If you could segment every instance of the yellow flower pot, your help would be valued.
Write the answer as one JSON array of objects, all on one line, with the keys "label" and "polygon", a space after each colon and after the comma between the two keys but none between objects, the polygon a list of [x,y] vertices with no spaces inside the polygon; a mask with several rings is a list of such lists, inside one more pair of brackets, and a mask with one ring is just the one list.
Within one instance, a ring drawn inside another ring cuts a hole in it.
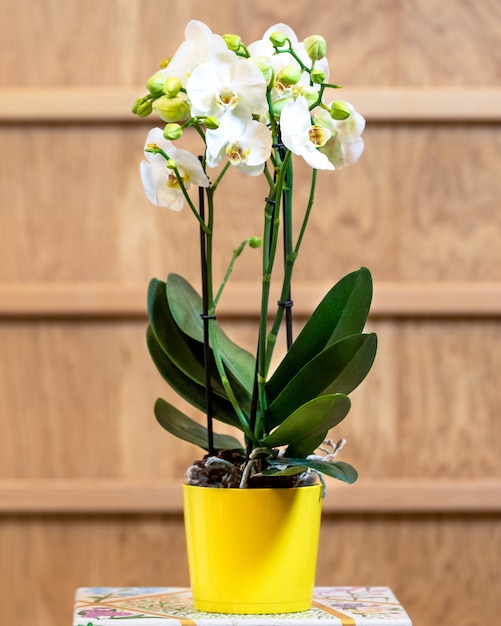
[{"label": "yellow flower pot", "polygon": [[315,577],[321,513],[321,486],[317,485],[288,489],[221,489],[183,485],[184,509],[188,559],[194,605],[197,610],[208,612],[251,614],[289,613],[310,609]]}]

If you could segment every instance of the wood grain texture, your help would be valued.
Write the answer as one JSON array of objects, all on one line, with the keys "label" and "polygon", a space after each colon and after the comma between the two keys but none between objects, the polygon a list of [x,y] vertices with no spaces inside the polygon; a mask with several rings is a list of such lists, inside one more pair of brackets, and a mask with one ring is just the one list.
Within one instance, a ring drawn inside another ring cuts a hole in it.
[{"label": "wood grain texture", "polygon": [[334,82],[343,85],[436,85],[499,85],[501,68],[498,42],[501,29],[501,8],[496,0],[441,2],[437,0],[421,0],[417,3],[400,0],[330,0],[318,0],[313,11],[306,10],[303,0],[290,0],[284,16],[284,6],[261,0],[253,1],[252,10],[240,3],[220,2],[216,7],[199,0],[170,3],[167,9],[164,0],[141,0],[131,3],[126,0],[66,0],[44,0],[33,7],[30,0],[4,0],[1,7],[0,34],[2,49],[12,53],[0,55],[0,75],[4,86],[126,86],[142,84],[156,69],[160,60],[171,56],[183,38],[183,29],[188,20],[195,18],[206,22],[218,33],[237,32],[247,41],[259,40],[267,27],[284,20],[296,29],[301,39],[319,31],[327,37]]},{"label": "wood grain texture", "polygon": [[[334,515],[323,516],[317,575],[318,585],[389,585],[409,613],[415,626],[452,623],[461,626],[476,626],[480,614],[487,624],[496,624],[500,571],[501,529],[497,516],[485,515],[461,519],[451,516],[372,516],[369,521],[362,516]],[[181,516],[97,516],[77,518],[46,516],[21,517],[13,515],[0,518],[3,557],[0,562],[0,580],[6,581],[9,591],[4,588],[2,595],[2,614],[14,616],[20,624],[32,622],[34,605],[40,626],[67,626],[70,622],[75,588],[81,586],[149,586],[188,585],[188,577]],[[23,593],[11,592],[22,586]]]},{"label": "wood grain texture", "polygon": [[[178,482],[198,451],[172,440],[155,423],[151,406],[158,395],[179,403],[152,366],[144,345],[144,319],[136,317],[141,289],[151,277],[177,272],[198,283],[197,241],[189,211],[174,214],[148,205],[137,172],[149,123],[125,117],[139,86],[180,43],[184,26],[191,17],[206,21],[215,32],[238,32],[247,40],[258,39],[269,25],[285,19],[303,37],[318,31],[326,35],[332,78],[369,118],[365,153],[356,167],[319,178],[316,207],[295,274],[299,310],[310,310],[317,280],[327,286],[362,264],[370,267],[377,285],[397,286],[374,306],[384,313],[369,320],[381,343],[376,364],[363,386],[354,392],[352,412],[334,434],[348,438],[342,457],[360,469],[362,490],[332,491],[323,524],[317,584],[390,585],[418,626],[497,624],[501,570],[501,531],[498,488],[501,472],[499,286],[501,278],[499,153],[501,149],[498,100],[501,81],[501,4],[496,0],[356,0],[319,0],[312,6],[296,0],[283,4],[257,0],[253,3],[149,0],[3,0],[0,4],[0,253],[0,507],[0,603],[3,622],[60,626],[70,624],[74,587],[90,585],[187,585],[182,519],[178,512],[144,514],[145,498],[153,509],[165,487]],[[222,277],[232,250],[246,236],[260,234],[264,190],[254,179],[232,176],[225,187],[215,275]],[[227,333],[251,350],[255,344],[255,322],[242,314],[239,289],[250,294],[244,306],[256,309],[247,286],[259,274],[259,259],[248,250],[234,273],[236,292],[228,301]],[[299,214],[307,199],[309,172],[297,164],[295,201]],[[68,514],[76,495],[86,496],[87,510]],[[92,285],[113,285],[103,306]],[[97,480],[116,487],[92,494]],[[80,285],[74,292],[58,291],[59,285]],[[58,315],[41,315],[57,301]],[[90,314],[105,306],[107,319]],[[41,514],[46,495],[52,510]],[[134,505],[134,516],[122,512]]]},{"label": "wood grain texture", "polygon": [[[497,88],[474,87],[464,88],[425,88],[421,87],[379,88],[350,87],[342,91],[342,98],[352,103],[364,116],[369,123],[385,122],[428,123],[436,122],[451,123],[465,122],[476,123],[496,123],[501,119],[501,90]],[[144,86],[115,88],[68,87],[60,88],[0,88],[0,123],[50,123],[55,124],[80,122],[85,123],[123,123],[138,124],[139,119],[131,113],[132,104],[145,92]],[[34,100],[38,106],[33,107]]]},{"label": "wood grain texture", "polygon": [[[5,480],[0,480],[0,514],[112,514],[182,514],[183,508],[182,501],[181,478],[174,481],[156,480],[137,480],[29,479]],[[464,481],[398,480],[361,480],[353,485],[347,486],[329,479],[322,507],[324,514],[354,513],[371,515],[385,513],[400,514],[461,513],[472,514],[501,512],[501,479],[491,479]]]},{"label": "wood grain texture", "polygon": [[[201,453],[191,446],[177,442],[161,430],[153,418],[152,404],[160,395],[202,421],[204,416],[186,406],[159,377],[145,349],[145,322],[53,321],[3,323],[0,327],[1,354],[0,375],[3,382],[0,393],[0,429],[4,433],[0,466],[0,474],[7,478],[182,478],[187,467]],[[375,365],[363,385],[352,394],[352,412],[332,433],[332,438],[344,437],[349,441],[342,458],[354,464],[365,478],[470,479],[501,477],[501,423],[497,417],[501,391],[494,381],[501,366],[499,352],[487,348],[499,344],[501,329],[497,320],[483,320],[473,325],[469,320],[374,320],[368,327],[379,334],[379,352]],[[255,341],[255,324],[244,322],[224,324],[229,335],[251,351]],[[279,345],[277,359],[284,350]]]},{"label": "wood grain texture", "polygon": [[[316,196],[317,201],[295,270],[296,281],[320,280],[330,283],[363,264],[371,268],[375,281],[501,281],[501,247],[498,240],[499,213],[496,209],[501,187],[496,158],[501,148],[501,132],[499,127],[397,127],[384,125],[367,129],[366,152],[356,166],[332,174],[320,173]],[[53,128],[12,126],[2,131],[3,150],[0,155],[0,176],[5,208],[0,214],[0,242],[3,262],[0,267],[0,281],[42,281],[147,282],[151,276],[163,277],[170,271],[181,273],[191,280],[198,281],[198,234],[192,214],[187,210],[175,213],[148,204],[137,173],[146,134],[142,126],[86,127],[70,125]],[[221,188],[226,203],[218,215],[218,255],[215,261],[216,280],[222,279],[233,250],[245,237],[261,234],[261,217],[266,188],[251,178],[232,172]],[[235,267],[234,282],[258,280],[260,251],[247,249]],[[297,233],[309,192],[309,174],[299,161],[296,165],[295,230]],[[26,143],[31,146],[29,168],[23,167]]]},{"label": "wood grain texture", "polygon": [[[0,284],[0,317],[11,318],[74,318],[78,319],[103,318],[122,319],[147,318],[145,284],[95,283],[88,282],[72,283],[43,282],[37,283],[17,282]],[[497,317],[501,316],[501,285],[497,283],[448,283],[379,283],[374,286],[373,302],[369,316],[373,318],[472,317],[476,318]],[[257,284],[240,282],[229,287],[222,304],[217,310],[218,319],[257,319],[259,315],[260,289]],[[295,282],[293,316],[302,321],[308,318],[332,285]]]}]

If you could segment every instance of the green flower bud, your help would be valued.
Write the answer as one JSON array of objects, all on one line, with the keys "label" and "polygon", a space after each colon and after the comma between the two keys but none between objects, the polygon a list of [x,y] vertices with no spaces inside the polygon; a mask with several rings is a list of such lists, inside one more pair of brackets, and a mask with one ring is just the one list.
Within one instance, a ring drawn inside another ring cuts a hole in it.
[{"label": "green flower bud", "polygon": [[173,98],[177,96],[182,86],[181,80],[178,78],[173,76],[166,79],[163,86],[163,91],[169,98]]},{"label": "green flower bud", "polygon": [[183,132],[183,128],[179,124],[175,123],[170,123],[165,126],[163,133],[163,136],[168,140],[177,140],[182,136]]},{"label": "green flower bud", "polygon": [[219,128],[220,124],[219,120],[214,116],[209,116],[205,118],[204,123],[204,124],[206,128],[211,130],[215,130]]},{"label": "green flower bud", "polygon": [[306,38],[303,43],[306,51],[309,57],[312,61],[316,61],[321,59],[326,56],[327,47],[326,40],[322,36],[318,35],[313,35]]},{"label": "green flower bud", "polygon": [[238,52],[242,44],[242,41],[240,36],[232,34],[224,34],[223,38],[229,50],[234,52]]},{"label": "green flower bud", "polygon": [[314,84],[322,84],[325,80],[326,76],[324,72],[320,70],[316,69],[312,70],[310,75],[311,79]]},{"label": "green flower bud", "polygon": [[337,120],[344,120],[351,116],[351,110],[349,106],[346,102],[342,101],[337,101],[331,104],[330,115],[332,119]]},{"label": "green flower bud", "polygon": [[305,98],[307,102],[309,107],[310,107],[317,103],[318,99],[318,91],[314,87],[306,86],[301,89],[301,95]]},{"label": "green flower bud", "polygon": [[270,35],[270,40],[274,47],[280,47],[284,46],[287,41],[287,37],[283,32],[277,31]]},{"label": "green flower bud", "polygon": [[162,96],[155,101],[153,105],[153,108],[162,120],[168,123],[185,123],[191,116],[190,106],[186,96],[182,94],[170,99],[168,96]]},{"label": "green flower bud", "polygon": [[279,118],[281,114],[282,110],[286,103],[292,101],[292,97],[286,97],[279,99],[272,103],[272,107],[273,113],[276,118]]},{"label": "green flower bud", "polygon": [[282,84],[285,85],[295,85],[300,80],[302,72],[301,68],[297,65],[288,65],[281,69],[276,79]]},{"label": "green flower bud", "polygon": [[137,100],[132,109],[132,112],[143,118],[148,116],[152,111],[152,105],[151,100],[145,98],[141,98]]},{"label": "green flower bud", "polygon": [[166,163],[166,167],[173,170],[176,169],[177,169],[177,163],[174,159],[170,158],[169,158]]},{"label": "green flower bud", "polygon": [[165,83],[165,77],[163,72],[157,72],[147,80],[146,86],[149,92],[153,94],[161,94]]},{"label": "green flower bud", "polygon": [[273,69],[270,57],[262,56],[251,56],[248,60],[258,67],[262,73],[264,77],[268,85],[273,78]]},{"label": "green flower bud", "polygon": [[258,248],[260,247],[262,243],[262,239],[259,237],[251,237],[249,240],[249,246],[252,248]]}]

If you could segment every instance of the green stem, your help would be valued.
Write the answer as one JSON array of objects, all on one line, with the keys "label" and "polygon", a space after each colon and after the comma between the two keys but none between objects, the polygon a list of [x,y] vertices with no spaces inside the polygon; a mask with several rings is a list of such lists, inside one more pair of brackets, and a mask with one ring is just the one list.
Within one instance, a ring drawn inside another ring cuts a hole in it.
[{"label": "green stem", "polygon": [[[312,175],[309,198],[302,224],[294,250],[287,256],[281,294],[280,296],[281,300],[285,300],[290,292],[290,288],[294,263],[298,256],[300,247],[307,227],[314,201],[317,176],[317,170],[312,168]],[[268,336],[268,341],[266,351],[267,360],[266,365],[268,371],[270,364],[277,337],[282,322],[284,310],[279,306],[272,327]]]},{"label": "green stem", "polygon": [[267,406],[265,390],[265,384],[267,369],[266,345],[267,341],[267,321],[269,306],[269,300],[272,274],[276,251],[280,221],[280,206],[282,193],[284,186],[288,163],[291,157],[291,152],[287,151],[282,161],[277,149],[276,159],[279,164],[276,170],[276,179],[267,199],[265,207],[265,223],[263,239],[263,259],[261,305],[256,364],[256,388],[254,389],[250,421],[251,427],[257,439],[261,439],[265,431],[264,419]]},{"label": "green stem", "polygon": [[210,342],[213,352],[216,366],[224,389],[240,422],[242,429],[247,437],[252,440],[254,444],[258,442],[249,425],[248,421],[240,406],[238,401],[234,393],[225,371],[224,364],[221,358],[218,346],[218,342],[215,323],[212,319],[209,328],[210,338]]},{"label": "green stem", "polygon": [[233,270],[236,260],[240,255],[245,247],[251,240],[251,237],[241,242],[241,243],[233,252],[232,257],[218,291],[214,299],[214,308],[216,307]]}]

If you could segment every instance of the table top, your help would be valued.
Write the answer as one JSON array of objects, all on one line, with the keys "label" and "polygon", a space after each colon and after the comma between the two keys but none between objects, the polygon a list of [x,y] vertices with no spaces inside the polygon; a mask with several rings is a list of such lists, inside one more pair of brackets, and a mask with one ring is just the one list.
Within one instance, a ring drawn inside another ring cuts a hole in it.
[{"label": "table top", "polygon": [[273,615],[232,615],[199,612],[194,609],[189,588],[171,587],[93,587],[79,588],[76,593],[73,626],[111,625],[121,621],[129,626],[167,626],[168,622],[174,626],[367,626],[412,626],[409,618],[389,587],[315,587],[312,609],[303,612]]}]

